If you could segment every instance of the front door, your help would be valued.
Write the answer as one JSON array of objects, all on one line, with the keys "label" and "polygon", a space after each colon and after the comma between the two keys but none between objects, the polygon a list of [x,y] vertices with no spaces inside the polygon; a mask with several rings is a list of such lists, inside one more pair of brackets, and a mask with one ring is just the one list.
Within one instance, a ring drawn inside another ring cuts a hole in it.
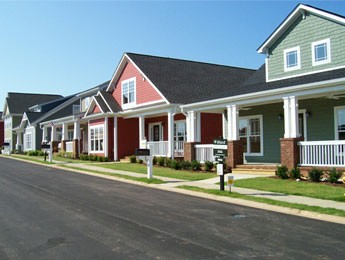
[{"label": "front door", "polygon": [[160,141],[160,125],[154,125],[153,128],[153,141]]}]

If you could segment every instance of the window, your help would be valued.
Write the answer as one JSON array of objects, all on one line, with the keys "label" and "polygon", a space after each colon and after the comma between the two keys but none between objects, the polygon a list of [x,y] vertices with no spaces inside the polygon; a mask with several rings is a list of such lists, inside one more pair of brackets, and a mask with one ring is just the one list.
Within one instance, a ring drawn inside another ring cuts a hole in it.
[{"label": "window", "polygon": [[330,39],[326,39],[326,40],[319,41],[312,43],[312,62],[313,66],[319,65],[323,64],[328,63],[331,61],[330,48]]},{"label": "window", "polygon": [[335,136],[337,140],[345,140],[345,107],[339,107],[335,108],[335,132],[336,136]]},{"label": "window", "polygon": [[67,131],[68,137],[67,141],[68,140],[70,141],[73,140],[74,134],[74,130],[72,129]]},{"label": "window", "polygon": [[184,141],[186,141],[187,137],[186,126],[186,122],[184,121],[176,121],[174,124],[174,147],[175,155],[183,156],[184,150]]},{"label": "window", "polygon": [[72,113],[75,114],[81,113],[80,112],[80,105],[73,105],[73,109]]},{"label": "window", "polygon": [[124,108],[133,106],[135,103],[135,87],[136,83],[135,78],[131,78],[122,82],[122,103],[124,107]]},{"label": "window", "polygon": [[90,151],[93,152],[103,152],[104,133],[104,125],[101,125],[97,126],[91,126],[90,129]]},{"label": "window", "polygon": [[293,70],[300,69],[301,65],[300,64],[300,46],[284,50],[284,71],[289,71]]},{"label": "window", "polygon": [[24,149],[27,150],[31,150],[32,148],[32,134],[30,133],[26,134],[24,134]]},{"label": "window", "polygon": [[262,149],[263,145],[262,126],[262,116],[252,116],[254,117],[240,118],[239,123],[239,132],[240,140],[243,142],[244,146],[244,152],[248,155],[262,155],[263,153]]}]

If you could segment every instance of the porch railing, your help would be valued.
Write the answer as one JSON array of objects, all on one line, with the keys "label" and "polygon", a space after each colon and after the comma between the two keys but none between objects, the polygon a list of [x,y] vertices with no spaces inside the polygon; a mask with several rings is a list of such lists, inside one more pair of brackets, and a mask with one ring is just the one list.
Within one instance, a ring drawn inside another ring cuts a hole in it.
[{"label": "porch railing", "polygon": [[197,144],[199,145],[195,145],[196,160],[202,163],[203,163],[206,161],[215,161],[215,159],[213,153],[213,144]]},{"label": "porch railing", "polygon": [[175,141],[174,144],[174,155],[178,157],[183,157],[184,155],[184,141]]},{"label": "porch railing", "polygon": [[66,152],[73,152],[73,141],[69,141],[67,142],[66,143]]},{"label": "porch railing", "polygon": [[167,156],[168,152],[168,141],[149,141],[151,142],[147,142],[147,148],[150,149],[152,155],[157,156]]},{"label": "porch railing", "polygon": [[308,141],[304,142],[298,142],[300,153],[300,166],[314,166],[341,167],[345,167],[345,141]]}]

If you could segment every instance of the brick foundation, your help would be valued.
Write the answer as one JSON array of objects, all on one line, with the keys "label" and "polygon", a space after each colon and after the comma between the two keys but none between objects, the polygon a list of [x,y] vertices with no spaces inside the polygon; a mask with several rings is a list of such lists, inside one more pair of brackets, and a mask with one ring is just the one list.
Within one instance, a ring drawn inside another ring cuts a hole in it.
[{"label": "brick foundation", "polygon": [[65,152],[66,150],[66,141],[61,141],[61,152]]},{"label": "brick foundation", "polygon": [[280,139],[281,155],[281,165],[285,166],[289,169],[296,167],[299,162],[299,149],[297,144],[298,142],[303,140],[303,138],[282,138]]},{"label": "brick foundation", "polygon": [[78,148],[79,142],[76,138],[74,141],[73,139],[73,157],[74,159],[79,158],[79,150]]},{"label": "brick foundation", "polygon": [[235,141],[228,141],[227,149],[228,151],[228,155],[226,158],[226,163],[228,167],[235,168],[237,164],[238,165],[243,164],[243,159],[244,147],[242,141],[238,140],[233,140]]},{"label": "brick foundation", "polygon": [[191,161],[195,160],[196,156],[195,151],[195,145],[200,143],[198,142],[185,142],[184,145],[184,160],[188,161],[192,162]]}]

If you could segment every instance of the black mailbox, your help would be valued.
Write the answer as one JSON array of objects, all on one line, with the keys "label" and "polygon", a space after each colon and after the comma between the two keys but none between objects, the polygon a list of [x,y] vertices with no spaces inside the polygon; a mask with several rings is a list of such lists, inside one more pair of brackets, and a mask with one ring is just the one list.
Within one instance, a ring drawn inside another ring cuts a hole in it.
[{"label": "black mailbox", "polygon": [[41,149],[50,149],[50,145],[48,144],[41,144]]},{"label": "black mailbox", "polygon": [[150,154],[150,150],[148,149],[136,149],[135,151],[135,155],[138,156],[149,156]]},{"label": "black mailbox", "polygon": [[4,148],[6,145],[6,147],[11,145],[9,144],[11,143],[5,142],[3,144]]}]

